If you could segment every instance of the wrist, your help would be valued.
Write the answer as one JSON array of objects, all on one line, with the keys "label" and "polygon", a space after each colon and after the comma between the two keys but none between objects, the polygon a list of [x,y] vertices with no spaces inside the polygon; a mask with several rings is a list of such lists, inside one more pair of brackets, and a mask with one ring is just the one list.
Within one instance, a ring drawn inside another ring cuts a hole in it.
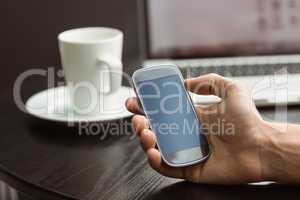
[{"label": "wrist", "polygon": [[259,157],[260,155],[261,171],[261,176],[263,181],[272,181],[279,182],[282,178],[283,175],[281,174],[283,170],[279,168],[283,167],[284,162],[283,164],[282,154],[280,152],[279,141],[279,137],[282,135],[283,131],[283,127],[277,124],[271,122],[263,121],[262,126],[262,132],[263,138],[261,143]]}]

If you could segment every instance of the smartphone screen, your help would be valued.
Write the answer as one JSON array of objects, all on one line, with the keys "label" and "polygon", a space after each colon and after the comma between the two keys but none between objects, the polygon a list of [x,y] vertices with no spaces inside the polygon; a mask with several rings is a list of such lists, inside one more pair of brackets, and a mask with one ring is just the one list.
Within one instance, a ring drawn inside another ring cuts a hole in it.
[{"label": "smartphone screen", "polygon": [[180,76],[176,74],[171,75],[149,80],[145,80],[136,82],[136,88],[145,113],[150,121],[151,128],[156,135],[157,140],[157,144],[162,154],[163,159],[170,165],[184,165],[198,161],[208,155],[208,143],[201,129],[201,124],[198,119],[182,81]]}]

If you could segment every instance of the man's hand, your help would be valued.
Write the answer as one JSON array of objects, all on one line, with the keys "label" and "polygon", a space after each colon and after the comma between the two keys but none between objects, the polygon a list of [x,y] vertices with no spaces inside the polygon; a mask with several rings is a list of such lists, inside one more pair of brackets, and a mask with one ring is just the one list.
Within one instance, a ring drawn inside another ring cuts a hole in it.
[{"label": "man's hand", "polygon": [[136,114],[133,118],[132,122],[143,148],[147,154],[149,162],[153,169],[165,176],[184,179],[194,182],[217,184],[238,184],[251,182],[264,181],[267,177],[264,176],[266,168],[261,160],[261,148],[268,143],[269,137],[265,132],[269,125],[261,118],[256,109],[249,92],[239,84],[231,80],[215,74],[209,74],[200,77],[186,80],[187,89],[197,94],[214,95],[218,96],[222,99],[221,103],[206,107],[202,106],[196,108],[198,115],[203,127],[210,145],[211,150],[211,154],[207,161],[200,164],[186,167],[178,168],[171,167],[164,163],[160,153],[155,147],[156,139],[155,135],[149,128],[148,120],[143,115],[136,99],[137,98],[129,98],[126,103],[128,110]]}]

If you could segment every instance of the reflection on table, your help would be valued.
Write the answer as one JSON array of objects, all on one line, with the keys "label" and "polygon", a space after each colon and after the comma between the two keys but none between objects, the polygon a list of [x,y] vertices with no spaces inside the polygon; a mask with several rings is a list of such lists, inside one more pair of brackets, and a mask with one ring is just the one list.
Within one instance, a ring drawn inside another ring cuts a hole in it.
[{"label": "reflection on table", "polygon": [[23,193],[19,192],[4,182],[2,181],[0,181],[0,200],[34,200],[34,199]]}]

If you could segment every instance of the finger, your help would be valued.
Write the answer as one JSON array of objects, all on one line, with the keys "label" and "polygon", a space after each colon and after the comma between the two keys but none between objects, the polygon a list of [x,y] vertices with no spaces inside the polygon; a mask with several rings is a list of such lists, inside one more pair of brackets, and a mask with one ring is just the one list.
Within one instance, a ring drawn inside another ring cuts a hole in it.
[{"label": "finger", "polygon": [[147,152],[149,148],[154,148],[156,143],[156,138],[154,133],[148,129],[144,129],[141,133],[140,139],[143,149]]},{"label": "finger", "polygon": [[220,104],[216,104],[218,105],[201,106],[197,106],[196,109],[198,117],[200,121],[202,133],[206,136],[206,140],[207,139],[209,144],[212,144],[212,137],[214,137],[214,135],[211,131],[211,128],[215,127],[218,122],[218,120],[222,120],[221,119],[218,113],[219,113],[219,108],[218,108]]},{"label": "finger", "polygon": [[217,104],[211,105],[198,105],[194,108],[196,108],[196,112],[201,122],[206,122],[206,118],[209,117],[216,117],[217,113],[218,115],[219,110],[219,106],[221,103]]},{"label": "finger", "polygon": [[132,119],[132,124],[136,134],[139,136],[141,135],[142,130],[147,129],[149,128],[149,124],[147,118],[141,115],[134,115]]},{"label": "finger", "polygon": [[151,148],[147,150],[148,161],[151,167],[162,175],[174,178],[179,178],[183,179],[184,177],[184,171],[183,173],[184,168],[177,168],[169,166],[163,162],[160,152],[156,149],[155,148]]},{"label": "finger", "polygon": [[127,99],[125,104],[128,110],[129,111],[136,114],[144,114],[143,110],[139,105],[138,101],[136,97],[131,97]]},{"label": "finger", "polygon": [[201,76],[200,76],[196,78],[188,79],[185,81],[188,90],[197,94],[210,95],[215,95],[221,97],[219,98],[224,98],[224,95],[226,91],[229,87],[231,85],[234,83],[231,79],[226,78],[216,74],[209,74]]}]

